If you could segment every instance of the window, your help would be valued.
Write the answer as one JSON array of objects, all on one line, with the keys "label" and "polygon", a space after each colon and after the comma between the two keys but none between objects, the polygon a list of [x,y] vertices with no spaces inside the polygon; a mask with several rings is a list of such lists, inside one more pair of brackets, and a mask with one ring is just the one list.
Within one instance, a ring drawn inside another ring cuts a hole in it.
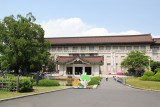
[{"label": "window", "polygon": [[127,46],[127,50],[131,50],[133,48],[131,46]]},{"label": "window", "polygon": [[106,50],[111,50],[111,47],[110,46],[106,46]]},{"label": "window", "polygon": [[139,46],[134,46],[134,50],[139,50]]},{"label": "window", "polygon": [[153,47],[153,50],[159,50],[159,47]]},{"label": "window", "polygon": [[94,50],[94,46],[89,46],[89,50]]},{"label": "window", "polygon": [[68,47],[64,47],[64,51],[68,51]]},{"label": "window", "polygon": [[125,56],[121,56],[122,59],[126,57]]},{"label": "window", "polygon": [[62,51],[62,47],[58,47],[58,51]]},{"label": "window", "polygon": [[52,47],[52,52],[55,52],[56,51],[56,47]]},{"label": "window", "polygon": [[81,50],[86,50],[86,48],[87,47],[83,46],[82,45]]},{"label": "window", "polygon": [[104,46],[99,46],[99,50],[104,50]]},{"label": "window", "polygon": [[90,56],[94,56],[94,54],[90,54]]},{"label": "window", "polygon": [[125,50],[125,46],[120,46],[120,50]]},{"label": "window", "polygon": [[141,50],[146,50],[146,46],[141,46]]},{"label": "window", "polygon": [[77,49],[77,47],[73,47],[72,50],[76,51]]},{"label": "window", "polygon": [[113,50],[118,50],[118,46],[113,46]]},{"label": "window", "polygon": [[81,54],[81,56],[85,56],[85,54]]}]

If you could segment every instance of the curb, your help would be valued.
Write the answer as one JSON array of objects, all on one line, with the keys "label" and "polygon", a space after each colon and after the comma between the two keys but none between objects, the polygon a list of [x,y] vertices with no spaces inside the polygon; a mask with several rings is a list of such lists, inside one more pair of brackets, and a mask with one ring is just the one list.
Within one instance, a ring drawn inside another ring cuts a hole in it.
[{"label": "curb", "polygon": [[135,87],[127,84],[124,84],[127,86],[131,88],[142,90],[147,91],[160,92],[160,90],[157,90],[147,89]]},{"label": "curb", "polygon": [[2,99],[1,98],[0,102],[5,101],[16,99],[30,96],[38,95],[48,93],[59,91],[70,89],[72,88],[64,88],[66,89],[61,89],[50,91],[49,91],[38,93],[25,95],[14,97]]}]

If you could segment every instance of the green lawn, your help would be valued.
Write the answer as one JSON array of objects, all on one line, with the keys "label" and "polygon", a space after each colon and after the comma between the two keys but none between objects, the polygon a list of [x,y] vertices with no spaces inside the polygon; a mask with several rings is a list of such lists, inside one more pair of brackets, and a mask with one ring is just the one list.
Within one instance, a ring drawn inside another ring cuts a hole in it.
[{"label": "green lawn", "polygon": [[50,87],[42,87],[38,86],[40,87],[33,87],[34,91],[32,92],[19,93],[18,91],[18,93],[16,92],[0,91],[0,99],[2,99],[14,97],[25,95],[38,93],[43,92],[55,90],[69,88],[68,86],[56,86],[52,87],[54,86]]},{"label": "green lawn", "polygon": [[126,84],[139,88],[149,89],[156,90],[160,90],[160,80],[159,82],[157,81],[143,81],[139,79],[141,78],[126,78]]}]

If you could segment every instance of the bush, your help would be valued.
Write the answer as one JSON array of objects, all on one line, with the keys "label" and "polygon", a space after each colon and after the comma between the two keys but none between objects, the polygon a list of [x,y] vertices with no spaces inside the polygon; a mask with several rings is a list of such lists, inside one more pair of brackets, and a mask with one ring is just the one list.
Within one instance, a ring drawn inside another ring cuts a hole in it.
[{"label": "bush", "polygon": [[154,72],[150,71],[145,71],[143,75],[150,76],[154,76]]},{"label": "bush", "polygon": [[32,90],[32,82],[30,80],[26,79],[22,79],[21,81],[20,79],[19,91],[22,92],[28,92]]},{"label": "bush", "polygon": [[[39,82],[38,86],[59,86],[60,85],[57,81],[48,79],[41,79],[43,80],[39,80]],[[34,82],[33,85],[36,85],[36,82]]]},{"label": "bush", "polygon": [[72,86],[72,83],[67,83],[66,86]]},{"label": "bush", "polygon": [[17,80],[17,77],[12,74],[6,74],[2,76],[4,77],[2,78],[7,78],[7,77],[11,79],[15,79],[16,78]]},{"label": "bush", "polygon": [[91,78],[91,80],[88,84],[88,85],[92,85],[99,84],[101,79],[103,78],[100,77],[95,77]]},{"label": "bush", "polygon": [[156,68],[154,71],[156,75],[157,72],[160,72],[160,68]]},{"label": "bush", "polygon": [[140,77],[140,80],[148,81],[152,80],[153,76],[142,75],[144,76]]},{"label": "bush", "polygon": [[16,86],[17,84],[16,83],[12,81],[9,85],[10,86],[9,91],[15,91],[16,90]]},{"label": "bush", "polygon": [[160,71],[159,71],[153,76],[154,78],[154,80],[159,81],[160,81]]}]

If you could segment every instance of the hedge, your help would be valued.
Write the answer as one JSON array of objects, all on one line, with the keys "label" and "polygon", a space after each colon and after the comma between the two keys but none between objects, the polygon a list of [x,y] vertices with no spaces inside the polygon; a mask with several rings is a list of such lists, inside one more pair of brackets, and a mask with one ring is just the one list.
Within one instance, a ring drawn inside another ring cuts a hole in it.
[{"label": "hedge", "polygon": [[91,78],[91,81],[87,84],[90,85],[100,84],[100,81],[102,78],[98,76],[99,77],[95,77]]},{"label": "hedge", "polygon": [[[39,80],[39,82],[38,86],[59,86],[60,85],[59,82],[58,82],[54,80],[46,79],[41,79],[43,80]],[[36,83],[36,82],[34,82],[33,84],[35,87]]]}]

